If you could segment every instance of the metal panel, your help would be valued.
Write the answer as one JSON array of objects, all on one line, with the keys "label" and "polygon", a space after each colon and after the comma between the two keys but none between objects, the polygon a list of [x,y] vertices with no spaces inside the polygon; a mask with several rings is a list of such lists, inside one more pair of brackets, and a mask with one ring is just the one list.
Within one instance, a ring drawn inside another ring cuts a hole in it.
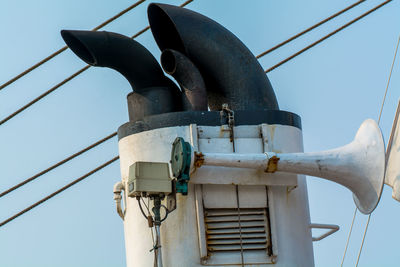
[{"label": "metal panel", "polygon": [[[235,138],[234,142],[235,148],[235,152],[244,154],[251,153],[263,153],[264,148],[261,136],[261,127],[256,127],[251,127],[246,128],[242,127],[236,127],[235,132]],[[238,188],[239,200],[239,204],[240,208],[263,208],[267,207],[267,196],[266,187],[262,185],[240,185]],[[249,177],[255,177],[261,174],[256,172]],[[253,138],[248,138],[251,136]]]},{"label": "metal panel", "polygon": [[242,265],[242,258],[241,253],[243,253],[243,261],[244,265],[266,264],[271,263],[269,252],[270,248],[269,228],[266,209],[265,208],[257,209],[241,209],[239,214],[238,209],[207,209],[204,213],[207,232],[207,247],[209,258],[202,264],[209,265],[226,265],[230,264],[237,265]]},{"label": "metal panel", "polygon": [[239,197],[239,202],[240,208],[263,208],[267,207],[267,195],[266,186],[254,185],[239,185],[239,191],[238,189]]},{"label": "metal panel", "polygon": [[235,138],[234,140],[235,152],[244,154],[249,153],[263,153],[263,143],[261,138]]},{"label": "metal panel", "polygon": [[[196,215],[198,234],[199,249],[200,257],[201,259],[207,257],[207,250],[206,243],[204,217],[203,206],[202,185],[194,185]],[[189,128],[190,130],[190,142],[194,149],[198,151],[198,129],[196,124],[191,124]]]},{"label": "metal panel", "polygon": [[[302,147],[302,143],[298,144],[296,142],[301,141],[301,131],[296,128],[292,127],[277,125],[268,125],[264,124],[260,126],[240,126],[234,127],[234,143],[230,142],[229,131],[226,131],[225,126],[218,127],[212,126],[198,126],[198,138],[199,146],[198,151],[206,153],[233,153],[233,143],[236,152],[245,153],[261,153],[267,151],[271,151],[271,146],[275,152],[280,152],[289,142],[293,151],[289,152],[296,152],[300,151]],[[297,184],[297,176],[294,174],[283,174],[281,173],[269,174],[259,170],[243,168],[213,167],[215,166],[203,166],[195,171],[191,176],[191,183],[209,185],[215,184],[230,185],[265,185],[288,186],[295,187]]]},{"label": "metal panel", "polygon": [[[198,127],[199,145],[199,151],[206,152],[233,153],[233,145],[229,137],[229,131],[224,131],[224,126],[218,127],[209,127],[206,126],[202,127]],[[209,208],[237,208],[236,199],[235,186],[231,185],[226,185],[204,184],[203,187],[203,199],[204,207]]]},{"label": "metal panel", "polygon": [[235,185],[203,185],[203,202],[205,208],[237,208],[236,194]]},{"label": "metal panel", "polygon": [[219,153],[232,153],[233,151],[233,146],[229,138],[216,138],[210,139],[212,138],[206,139],[199,139],[199,150],[202,152],[216,152],[217,149]]}]

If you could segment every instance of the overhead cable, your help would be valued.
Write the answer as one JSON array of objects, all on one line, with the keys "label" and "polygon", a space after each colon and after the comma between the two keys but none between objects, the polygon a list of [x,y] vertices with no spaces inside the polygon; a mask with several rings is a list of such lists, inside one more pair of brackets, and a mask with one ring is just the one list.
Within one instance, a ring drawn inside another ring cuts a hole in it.
[{"label": "overhead cable", "polygon": [[86,66],[73,74],[59,83],[40,95],[23,106],[6,117],[0,121],[0,125],[4,124],[6,122],[11,119],[37,102],[57,89],[88,69],[89,69],[90,65],[86,65]]},{"label": "overhead cable", "polygon": [[384,2],[366,12],[352,20],[344,25],[325,36],[321,38],[304,48],[273,66],[266,70],[264,71],[267,73],[273,70],[287,62],[301,54],[306,51],[325,40],[344,29],[363,18],[392,1],[393,0],[388,0]]},{"label": "overhead cable", "polygon": [[357,212],[357,207],[355,207],[355,209],[353,217],[350,228],[347,239],[344,252],[341,263],[341,265],[339,266],[343,267],[344,262],[348,247],[352,231]]},{"label": "overhead cable", "polygon": [[392,74],[394,65],[395,65],[396,58],[399,46],[400,40],[400,34],[398,39],[395,50],[395,52],[392,63],[388,79],[384,95],[381,106],[378,118],[378,125],[379,123],[380,122],[382,113],[386,98],[389,86],[391,79]]},{"label": "overhead cable", "polygon": [[[34,104],[40,100],[56,90],[66,83],[70,81],[91,67],[90,65],[86,65],[86,66],[79,70],[62,81],[51,88],[23,106],[0,121],[0,125],[4,124],[6,122],[14,117]],[[139,36],[151,28],[147,26],[132,36],[133,39]],[[190,3],[194,1],[195,0],[189,0],[180,5],[180,7],[183,7]]]},{"label": "overhead cable", "polygon": [[369,214],[368,217],[366,225],[364,231],[362,241],[358,254],[356,264],[355,266],[357,267],[358,266],[361,254],[365,239],[369,224],[371,216],[371,214]]},{"label": "overhead cable", "polygon": [[[69,48],[65,46],[48,56],[32,66],[0,86],[0,90],[4,89],[6,87],[24,76],[32,71],[63,52]],[[99,25],[92,29],[92,31],[96,31],[110,23],[136,7],[142,3],[146,1],[144,0],[140,0],[138,1],[127,8],[123,10],[114,16],[105,21]]]},{"label": "overhead cable", "polygon": [[1,222],[0,223],[0,227],[1,227],[15,219],[20,216],[36,207],[55,196],[60,193],[64,191],[74,185],[85,179],[91,175],[102,169],[107,166],[119,159],[119,156],[117,156],[106,162],[89,172],[68,184],[56,191],[42,199],[38,201],[21,211]]},{"label": "overhead cable", "polygon": [[[384,95],[380,109],[378,120],[378,125],[379,125],[381,118],[382,113],[386,98],[391,78],[394,65],[395,65],[396,57],[397,54],[400,41],[400,35],[397,41],[395,52],[392,63],[388,79]],[[357,267],[359,262],[366,236],[368,228],[370,222],[371,214],[369,214],[367,222],[365,228],[363,236],[362,241],[357,258],[356,265]]]},{"label": "overhead cable", "polygon": [[353,8],[366,1],[367,0],[361,0],[357,2],[356,2],[342,10],[336,13],[321,21],[314,25],[299,33],[284,41],[265,51],[256,56],[257,60],[258,59],[272,52],[290,42],[320,26],[327,22],[344,13]]},{"label": "overhead cable", "polygon": [[[381,7],[392,1],[393,0],[387,0],[379,5],[358,17],[346,24],[327,35],[306,47],[289,57],[275,65],[264,71],[267,73],[282,65],[287,62],[306,51],[347,27],[359,20],[375,11]],[[91,65],[87,65],[61,82],[50,89],[30,102],[8,116],[0,121],[0,126],[35,103],[60,87],[67,82],[78,76],[80,74],[88,69]],[[131,37],[135,38],[140,35],[147,31],[151,27],[148,26]],[[182,4],[181,7],[187,5],[194,0],[189,0]]]},{"label": "overhead cable", "polygon": [[10,188],[0,193],[0,198],[23,186],[24,185],[36,179],[41,176],[58,167],[73,159],[86,152],[99,145],[117,135],[117,131],[101,139],[96,142],[77,152],[62,160],[42,171],[25,180]]}]

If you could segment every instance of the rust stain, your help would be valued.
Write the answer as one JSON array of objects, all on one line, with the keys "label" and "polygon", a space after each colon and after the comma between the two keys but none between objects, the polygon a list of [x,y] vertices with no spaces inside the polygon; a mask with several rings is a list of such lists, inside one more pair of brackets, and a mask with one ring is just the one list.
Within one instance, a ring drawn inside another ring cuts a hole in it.
[{"label": "rust stain", "polygon": [[275,156],[271,157],[268,161],[267,167],[265,171],[265,172],[269,173],[273,173],[277,171],[278,167],[276,166],[278,166],[278,162],[280,158],[276,157],[278,156]]},{"label": "rust stain", "polygon": [[204,155],[200,152],[195,152],[194,155],[194,166],[197,168],[201,167],[203,165],[204,161]]},{"label": "rust stain", "polygon": [[270,131],[270,136],[272,142],[274,139],[275,132],[276,128],[276,125],[269,125]]}]

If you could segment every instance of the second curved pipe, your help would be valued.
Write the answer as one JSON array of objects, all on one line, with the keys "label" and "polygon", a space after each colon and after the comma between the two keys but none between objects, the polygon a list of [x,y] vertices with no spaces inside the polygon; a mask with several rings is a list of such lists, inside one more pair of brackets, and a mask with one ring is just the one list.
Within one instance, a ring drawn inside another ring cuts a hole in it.
[{"label": "second curved pipe", "polygon": [[186,56],[179,52],[171,49],[167,49],[162,52],[161,59],[161,63],[163,68],[165,72],[169,74],[175,78],[181,87],[182,93],[182,104],[184,110],[190,110],[207,111],[208,107],[207,94],[205,84],[200,72],[196,66]]}]

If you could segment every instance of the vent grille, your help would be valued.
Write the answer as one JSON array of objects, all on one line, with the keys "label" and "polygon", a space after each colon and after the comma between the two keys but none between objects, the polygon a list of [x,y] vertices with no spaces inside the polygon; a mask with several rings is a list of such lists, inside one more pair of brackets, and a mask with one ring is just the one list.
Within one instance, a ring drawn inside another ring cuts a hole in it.
[{"label": "vent grille", "polygon": [[208,254],[212,257],[217,256],[218,253],[226,254],[228,252],[233,252],[240,255],[243,251],[243,254],[254,251],[260,252],[266,256],[270,255],[269,251],[271,250],[268,226],[267,213],[266,209],[240,209],[240,217],[238,209],[205,209],[204,213],[206,230],[207,246]]}]

